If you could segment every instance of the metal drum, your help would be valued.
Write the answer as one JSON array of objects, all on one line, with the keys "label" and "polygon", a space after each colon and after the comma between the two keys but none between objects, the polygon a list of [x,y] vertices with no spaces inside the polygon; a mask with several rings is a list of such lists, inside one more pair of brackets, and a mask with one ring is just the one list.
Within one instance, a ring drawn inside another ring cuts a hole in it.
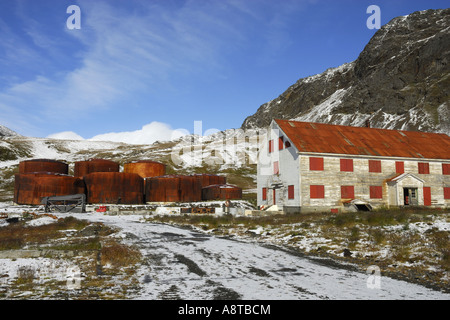
[{"label": "metal drum", "polygon": [[191,176],[193,176],[197,178],[200,182],[202,187],[205,187],[211,185],[222,184],[226,184],[226,178],[227,177],[218,175],[210,174],[195,174]]},{"label": "metal drum", "polygon": [[100,172],[119,172],[119,164],[115,162],[110,160],[100,159],[92,159],[85,161],[81,161],[75,162],[74,171],[74,177],[83,177],[91,173]]},{"label": "metal drum", "polygon": [[40,205],[42,198],[50,196],[62,196],[74,194],[85,194],[85,186],[82,179],[66,175],[50,173],[20,173],[15,175],[15,179],[14,202],[23,205]]},{"label": "metal drum", "polygon": [[145,189],[146,202],[192,202],[201,201],[201,185],[198,179],[192,176],[180,175],[167,175],[165,176],[146,178],[146,191]]},{"label": "metal drum", "polygon": [[84,176],[84,180],[86,187],[87,203],[94,204],[142,204],[144,200],[144,179],[137,174],[133,173],[113,172],[95,172]]},{"label": "metal drum", "polygon": [[138,161],[124,164],[124,172],[129,173],[135,173],[139,175],[143,178],[160,176],[164,176],[166,173],[166,165],[155,161],[147,160],[141,160],[143,161]]},{"label": "metal drum", "polygon": [[27,173],[44,172],[62,174],[68,174],[68,164],[63,162],[54,160],[46,159],[34,159],[30,160],[23,161],[19,163],[19,174]]},{"label": "metal drum", "polygon": [[212,185],[202,188],[202,200],[233,200],[242,199],[242,189],[234,185],[222,184],[224,185]]}]

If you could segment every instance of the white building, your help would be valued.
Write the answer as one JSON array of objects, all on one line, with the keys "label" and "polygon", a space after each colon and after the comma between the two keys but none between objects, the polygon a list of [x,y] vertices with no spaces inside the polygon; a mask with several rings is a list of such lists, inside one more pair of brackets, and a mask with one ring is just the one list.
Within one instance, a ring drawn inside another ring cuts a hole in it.
[{"label": "white building", "polygon": [[352,208],[403,206],[412,205],[442,207],[450,207],[450,137],[444,134],[390,130],[365,127],[354,127],[283,120],[273,120],[270,126],[266,143],[260,150],[257,173],[258,205],[263,206],[277,205],[279,210],[287,212],[328,211],[337,212]]}]

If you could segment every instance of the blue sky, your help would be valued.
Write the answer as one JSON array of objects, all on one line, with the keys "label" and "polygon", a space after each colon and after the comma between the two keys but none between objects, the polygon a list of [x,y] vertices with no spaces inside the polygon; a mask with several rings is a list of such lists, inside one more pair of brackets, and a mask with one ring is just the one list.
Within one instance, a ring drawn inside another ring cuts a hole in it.
[{"label": "blue sky", "polygon": [[[1,0],[0,6],[0,123],[24,135],[42,137],[65,131],[74,132],[86,139],[106,133],[123,133],[142,132],[162,138],[174,129],[194,130],[194,121],[202,121],[203,131],[213,128],[221,130],[240,127],[244,119],[255,112],[260,105],[275,98],[299,79],[355,60],[376,31],[367,28],[367,6],[374,4],[381,8],[381,25],[385,24],[395,17],[421,10],[448,7],[448,1],[376,0],[167,0],[95,0]],[[81,29],[67,29],[66,21],[71,15],[66,12],[67,6],[78,5],[81,11]]]}]

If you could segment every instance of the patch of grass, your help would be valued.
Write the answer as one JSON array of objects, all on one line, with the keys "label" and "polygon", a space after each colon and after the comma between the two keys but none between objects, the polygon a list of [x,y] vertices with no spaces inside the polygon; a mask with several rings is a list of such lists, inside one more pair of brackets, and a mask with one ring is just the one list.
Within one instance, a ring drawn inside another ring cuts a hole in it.
[{"label": "patch of grass", "polygon": [[67,218],[55,220],[55,223],[38,226],[27,226],[24,221],[0,228],[0,250],[10,250],[19,249],[28,244],[36,245],[45,244],[51,240],[58,239],[66,236],[61,230],[73,229],[80,230],[90,224],[89,222],[77,219],[71,216],[65,217]]},{"label": "patch of grass", "polygon": [[52,245],[51,244],[48,248],[50,249],[57,250],[78,250],[82,251],[93,250],[100,250],[101,248],[101,243],[98,237],[93,237],[95,238],[84,238],[78,239],[74,238],[60,244]]},{"label": "patch of grass", "polygon": [[18,286],[19,287],[21,291],[29,291],[33,289],[34,288],[34,284],[33,282],[36,277],[36,273],[35,269],[29,266],[23,266],[18,268],[17,273],[17,277],[15,281],[14,280],[14,285]]},{"label": "patch of grass", "polygon": [[428,236],[431,241],[431,245],[440,255],[440,259],[442,268],[447,271],[450,271],[450,232],[446,231],[440,231],[431,229],[428,233]]},{"label": "patch of grass", "polygon": [[441,265],[444,270],[449,271],[450,271],[450,249],[448,248],[441,250],[442,255],[441,258]]},{"label": "patch of grass", "polygon": [[11,150],[8,148],[0,146],[0,161],[3,161],[14,160],[18,159],[17,155]]},{"label": "patch of grass", "polygon": [[358,227],[356,226],[355,226],[350,229],[350,234],[348,238],[349,241],[352,242],[357,242],[360,238],[360,231]]},{"label": "patch of grass", "polygon": [[121,244],[115,241],[110,241],[102,246],[100,253],[101,253],[101,264],[104,265],[110,264],[114,267],[127,267],[141,261],[142,257],[140,252],[138,249]]},{"label": "patch of grass", "polygon": [[401,262],[405,262],[410,260],[411,250],[419,244],[421,243],[420,235],[408,233],[392,233],[388,235],[388,239],[392,246],[392,255],[395,260]]},{"label": "patch of grass", "polygon": [[354,226],[355,223],[357,223],[358,214],[353,212],[351,213],[336,214],[329,217],[326,222],[330,224],[334,225],[338,227],[350,227]]},{"label": "patch of grass", "polygon": [[371,241],[378,245],[384,244],[386,241],[386,235],[385,231],[380,228],[372,228],[368,231]]}]

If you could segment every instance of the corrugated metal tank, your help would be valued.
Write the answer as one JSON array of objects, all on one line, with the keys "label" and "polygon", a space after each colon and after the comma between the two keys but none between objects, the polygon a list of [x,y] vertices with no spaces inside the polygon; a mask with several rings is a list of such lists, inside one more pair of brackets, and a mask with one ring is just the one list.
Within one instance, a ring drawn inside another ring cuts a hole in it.
[{"label": "corrugated metal tank", "polygon": [[75,194],[81,194],[85,193],[85,186],[82,179],[66,175],[50,173],[20,173],[15,175],[15,179],[14,202],[23,205],[39,205],[43,197],[52,196],[61,196]]},{"label": "corrugated metal tank", "polygon": [[88,160],[75,162],[74,169],[74,177],[82,177],[88,174],[98,172],[119,172],[119,164],[115,162],[110,160],[100,159],[90,159]]},{"label": "corrugated metal tank", "polygon": [[87,203],[94,204],[100,203],[105,204],[142,204],[144,200],[144,179],[137,174],[133,173],[115,172],[95,172],[84,176],[84,181],[86,185],[86,189]]},{"label": "corrugated metal tank", "polygon": [[155,161],[147,160],[141,160],[143,161],[138,161],[124,164],[124,172],[129,173],[135,173],[139,175],[143,178],[160,176],[164,176],[166,173],[166,165]]},{"label": "corrugated metal tank", "polygon": [[23,174],[24,173],[28,173],[43,172],[63,174],[68,174],[68,164],[60,161],[47,159],[33,159],[29,160],[23,161],[19,163],[19,173]]},{"label": "corrugated metal tank", "polygon": [[242,199],[242,189],[236,186],[232,185],[222,184],[223,185],[216,184],[218,185],[212,185],[202,188],[202,200],[223,200]]},{"label": "corrugated metal tank", "polygon": [[145,189],[145,194],[146,202],[192,202],[201,201],[201,185],[199,180],[195,176],[177,175],[167,175],[165,176],[155,177],[144,179],[146,180]]},{"label": "corrugated metal tank", "polygon": [[210,174],[193,174],[192,176],[196,177],[200,182],[202,187],[205,187],[211,185],[222,184],[226,184],[226,178],[227,177],[218,175]]}]

